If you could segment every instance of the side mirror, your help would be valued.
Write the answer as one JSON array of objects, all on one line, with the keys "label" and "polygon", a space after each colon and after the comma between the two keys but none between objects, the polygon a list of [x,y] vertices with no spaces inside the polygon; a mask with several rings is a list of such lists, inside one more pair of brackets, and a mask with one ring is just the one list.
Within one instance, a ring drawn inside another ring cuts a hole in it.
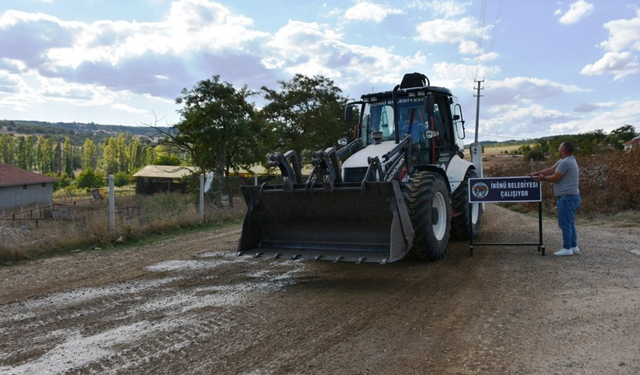
[{"label": "side mirror", "polygon": [[353,120],[353,108],[351,105],[347,105],[345,109],[344,120],[347,122],[349,122]]},{"label": "side mirror", "polygon": [[462,108],[460,104],[456,104],[456,108],[460,113],[459,115],[457,114],[453,116],[453,120],[455,121],[460,120],[462,134],[458,134],[458,137],[463,140],[466,136],[466,130],[464,125],[465,123],[464,119],[462,115]]}]

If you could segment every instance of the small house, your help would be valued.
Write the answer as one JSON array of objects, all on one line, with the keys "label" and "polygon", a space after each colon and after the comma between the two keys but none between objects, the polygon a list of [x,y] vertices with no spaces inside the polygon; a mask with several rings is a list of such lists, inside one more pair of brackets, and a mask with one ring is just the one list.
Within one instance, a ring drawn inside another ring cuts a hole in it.
[{"label": "small house", "polygon": [[632,150],[632,149],[640,147],[640,136],[638,136],[624,143],[624,150],[627,151],[627,152]]},{"label": "small house", "polygon": [[54,178],[25,170],[9,164],[0,164],[0,214],[18,210],[22,208],[32,207],[36,205],[51,205],[53,201],[53,185],[56,180]]}]

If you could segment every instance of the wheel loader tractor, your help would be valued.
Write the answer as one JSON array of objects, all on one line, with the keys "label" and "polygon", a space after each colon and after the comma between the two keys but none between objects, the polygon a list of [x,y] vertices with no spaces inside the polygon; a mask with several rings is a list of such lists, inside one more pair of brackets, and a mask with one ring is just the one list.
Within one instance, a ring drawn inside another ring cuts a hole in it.
[{"label": "wheel loader tractor", "polygon": [[421,260],[437,260],[444,256],[450,237],[462,240],[477,236],[481,226],[482,207],[478,204],[468,205],[468,179],[476,177],[481,170],[481,157],[472,163],[464,159],[464,122],[461,107],[449,89],[431,86],[428,77],[419,73],[405,74],[401,84],[389,91],[362,95],[361,100],[347,104],[344,120],[351,121],[357,116],[358,122],[353,139],[340,139],[340,150],[332,147],[313,153],[312,169],[307,178],[302,177],[299,158],[294,151],[269,156],[269,165],[280,168],[283,184],[241,187],[247,207],[237,254],[277,258],[386,263],[400,260],[409,253]]}]

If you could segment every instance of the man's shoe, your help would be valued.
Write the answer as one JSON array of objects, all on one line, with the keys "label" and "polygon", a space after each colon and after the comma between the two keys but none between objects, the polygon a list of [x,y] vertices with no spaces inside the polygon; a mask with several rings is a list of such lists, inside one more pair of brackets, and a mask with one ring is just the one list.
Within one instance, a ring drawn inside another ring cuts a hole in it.
[{"label": "man's shoe", "polygon": [[566,249],[564,248],[554,253],[555,256],[569,256],[573,255],[573,251],[570,249]]},{"label": "man's shoe", "polygon": [[577,247],[572,247],[571,250],[574,256],[575,255],[580,255],[581,253],[580,248],[576,246]]}]

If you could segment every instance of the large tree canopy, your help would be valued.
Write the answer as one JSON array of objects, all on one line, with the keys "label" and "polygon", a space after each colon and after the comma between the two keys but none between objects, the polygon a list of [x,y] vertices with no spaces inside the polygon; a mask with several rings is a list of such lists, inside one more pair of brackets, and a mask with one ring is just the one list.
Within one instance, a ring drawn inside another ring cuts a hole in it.
[{"label": "large tree canopy", "polygon": [[182,104],[183,108],[179,112],[184,120],[174,126],[175,134],[170,137],[172,142],[188,152],[196,165],[202,171],[215,170],[218,178],[218,186],[222,186],[222,175],[228,175],[229,169],[254,164],[264,158],[262,152],[263,128],[255,119],[255,113],[254,104],[247,100],[256,93],[245,86],[239,89],[234,88],[232,84],[220,81],[220,77],[216,75],[209,79],[198,82],[191,90],[183,89],[182,96],[176,99],[176,104]]},{"label": "large tree canopy", "polygon": [[292,149],[296,151],[301,158],[309,160],[303,152],[314,151],[334,145],[338,139],[351,133],[350,125],[343,121],[343,111],[347,99],[341,95],[342,90],[334,85],[333,80],[320,76],[309,77],[297,74],[289,81],[279,81],[280,90],[273,90],[266,87],[261,88],[265,99],[270,102],[261,111],[263,117],[273,128],[275,138],[273,148],[281,152]]}]

